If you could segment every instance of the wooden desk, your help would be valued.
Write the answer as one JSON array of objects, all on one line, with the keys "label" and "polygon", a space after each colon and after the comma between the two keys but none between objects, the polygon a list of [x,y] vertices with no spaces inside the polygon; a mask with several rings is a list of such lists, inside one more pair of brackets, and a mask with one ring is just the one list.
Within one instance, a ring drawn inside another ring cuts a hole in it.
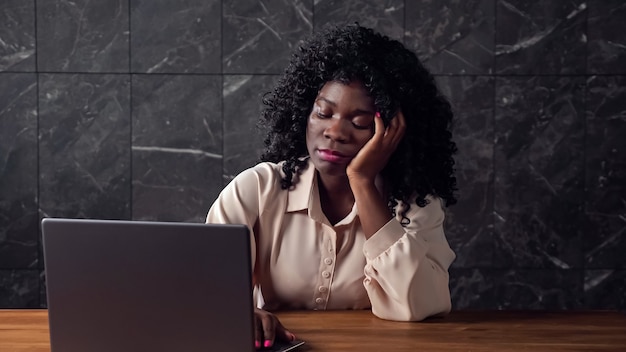
[{"label": "wooden desk", "polygon": [[[433,319],[418,323],[391,322],[378,319],[368,311],[337,311],[333,312],[286,312],[278,314],[284,325],[307,343],[303,351],[502,351],[626,351],[626,315],[614,312],[539,312],[531,311],[519,312],[505,311],[483,312],[454,312],[445,318]],[[50,352],[46,310],[0,310],[0,352]]]}]

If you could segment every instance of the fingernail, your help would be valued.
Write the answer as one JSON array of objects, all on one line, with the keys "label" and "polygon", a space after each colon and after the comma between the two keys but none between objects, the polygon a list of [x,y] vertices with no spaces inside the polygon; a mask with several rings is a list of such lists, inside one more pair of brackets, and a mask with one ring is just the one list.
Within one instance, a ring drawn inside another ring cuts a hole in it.
[{"label": "fingernail", "polygon": [[376,117],[380,117],[380,113],[378,112],[376,112],[375,115]]},{"label": "fingernail", "polygon": [[257,349],[261,347],[259,346],[261,346],[259,341],[255,341],[255,348],[257,348]]},{"label": "fingernail", "polygon": [[269,340],[265,340],[264,344],[264,348],[265,346],[266,348],[271,346],[271,341]]}]

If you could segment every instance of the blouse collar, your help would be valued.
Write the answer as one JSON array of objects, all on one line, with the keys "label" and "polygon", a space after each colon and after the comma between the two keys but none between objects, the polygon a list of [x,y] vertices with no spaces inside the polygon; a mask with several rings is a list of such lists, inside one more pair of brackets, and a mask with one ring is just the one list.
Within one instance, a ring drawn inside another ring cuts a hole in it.
[{"label": "blouse collar", "polygon": [[314,190],[318,195],[317,187],[313,187],[314,185],[315,167],[309,158],[307,164],[307,165],[297,179],[297,182],[289,189],[288,196],[287,212],[295,212],[307,209],[311,203]]},{"label": "blouse collar", "polygon": [[[303,170],[294,186],[288,191],[288,197],[287,212],[295,212],[307,210],[310,218],[322,223],[329,223],[321,208],[321,202],[319,196],[318,184],[316,176],[316,171],[314,166],[310,159],[308,159],[307,167]],[[352,210],[347,216],[334,226],[346,225],[352,223],[357,215],[357,211],[356,204],[354,204]]]}]

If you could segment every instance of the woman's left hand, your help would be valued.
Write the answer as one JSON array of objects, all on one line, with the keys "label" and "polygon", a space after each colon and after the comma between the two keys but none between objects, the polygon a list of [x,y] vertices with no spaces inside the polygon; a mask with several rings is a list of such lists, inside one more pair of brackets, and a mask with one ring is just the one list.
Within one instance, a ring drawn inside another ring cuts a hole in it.
[{"label": "woman's left hand", "polygon": [[385,127],[382,119],[379,113],[374,116],[375,130],[374,136],[364,145],[347,167],[347,175],[351,182],[374,182],[376,177],[384,167],[402,139],[406,128],[405,119],[401,110],[391,119],[389,126]]}]

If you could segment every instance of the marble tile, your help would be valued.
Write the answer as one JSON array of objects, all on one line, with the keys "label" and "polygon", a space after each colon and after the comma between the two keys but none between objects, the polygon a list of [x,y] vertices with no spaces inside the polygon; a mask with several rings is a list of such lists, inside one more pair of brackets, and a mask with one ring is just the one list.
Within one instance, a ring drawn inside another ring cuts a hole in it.
[{"label": "marble tile", "polygon": [[497,309],[540,309],[556,310],[581,308],[582,302],[583,290],[582,275],[581,270],[536,270],[520,269],[507,271],[502,275],[498,275],[496,288],[494,294],[499,299]]},{"label": "marble tile", "polygon": [[450,282],[449,284],[453,310],[474,309],[496,309],[500,304],[500,297],[495,297],[495,292],[497,285],[493,272],[493,270],[483,269],[457,268],[451,268],[449,271]]},{"label": "marble tile", "polygon": [[626,258],[623,254],[626,250],[626,189],[623,184],[626,177],[626,141],[623,137],[626,133],[626,76],[591,76],[587,82],[586,141],[585,145],[586,159],[586,211],[589,222],[584,235],[585,266],[589,268],[626,268]]},{"label": "marble tile", "polygon": [[584,254],[584,267],[590,269],[608,269],[612,268],[621,269],[626,269],[626,260],[623,253],[626,249],[626,219],[622,206],[622,214],[617,215],[596,213],[591,213],[587,212],[586,217],[587,222],[583,236],[582,250]]},{"label": "marble tile", "polygon": [[13,0],[2,0],[0,4],[0,72],[4,71],[21,72],[31,72],[35,70],[35,9],[33,1]]},{"label": "marble tile", "polygon": [[500,77],[496,81],[495,160],[495,222],[496,256],[495,263],[497,267],[555,268],[568,269],[582,267],[581,237],[585,222],[583,217],[584,127],[584,77]]},{"label": "marble tile", "polygon": [[131,71],[145,73],[221,73],[221,9],[219,0],[196,0],[176,1],[156,0],[152,1],[130,0],[131,18]]},{"label": "marble tile", "polygon": [[102,0],[98,1],[76,0],[37,0],[37,52],[38,70],[45,72],[127,72],[129,65],[129,29],[128,0]]},{"label": "marble tile", "polygon": [[262,95],[272,89],[279,77],[266,75],[229,75],[224,77],[223,93],[224,105],[224,185],[231,181],[237,174],[246,169],[255,165],[258,161],[263,148],[264,132],[257,128],[257,123],[263,107],[262,100]]},{"label": "marble tile", "polygon": [[626,7],[623,0],[588,0],[587,2],[589,9],[587,28],[588,43],[587,54],[587,72],[601,74],[626,74],[626,20]]},{"label": "marble tile", "polygon": [[222,127],[221,104],[221,78],[216,76],[174,75],[135,75],[132,82],[133,90],[132,154],[133,196],[132,209],[133,219],[142,220],[180,221],[199,222],[203,221],[210,206],[222,188]]},{"label": "marble tile", "polygon": [[453,269],[450,273],[450,288],[454,310],[468,309],[491,309],[504,310],[508,309],[549,310],[576,309],[583,305],[583,286],[581,270],[539,269],[502,269]]},{"label": "marble tile", "polygon": [[496,72],[502,74],[584,74],[586,69],[586,50],[587,40],[585,32],[586,28],[587,4],[585,0],[562,1],[558,0],[535,1],[517,0],[497,0],[496,19]]},{"label": "marble tile", "polygon": [[302,38],[308,35],[312,30],[312,10],[313,4],[312,0],[253,1],[231,1],[223,1],[223,31],[222,35],[223,57],[223,73],[255,74],[282,73],[287,65],[291,54],[299,44]]},{"label": "marble tile", "polygon": [[446,234],[452,248],[458,256],[452,266],[463,267],[490,266],[493,260],[493,167],[494,113],[494,79],[486,76],[463,77],[459,76],[445,76],[436,78],[442,92],[450,99],[455,115],[453,136],[459,150],[455,158],[459,202],[447,210],[445,224]]},{"label": "marble tile", "polygon": [[626,270],[616,270],[611,269],[607,270],[586,270],[584,273],[584,307],[587,309],[599,309],[603,310],[610,309],[626,312],[626,281]]},{"label": "marble tile", "polygon": [[350,23],[357,22],[362,25],[373,29],[396,40],[403,41],[404,33],[404,1],[400,0],[387,0],[383,1],[373,0],[315,0],[314,5],[314,28],[318,29],[329,23],[342,23],[346,22]]},{"label": "marble tile", "polygon": [[405,41],[407,46],[415,51],[433,73],[438,74],[483,74],[492,73],[494,64],[495,0],[474,0],[461,2],[453,0],[437,1],[420,0],[418,1],[407,1]]},{"label": "marble tile", "polygon": [[0,73],[0,142],[0,268],[19,268],[36,267],[38,258],[37,247],[38,236],[37,187],[37,83],[35,74],[25,73]]},{"label": "marble tile", "polygon": [[130,219],[130,143],[129,78],[125,75],[97,74],[41,74],[39,84],[39,162],[40,212],[43,217],[51,216],[79,218]]},{"label": "marble tile", "polygon": [[46,309],[48,305],[47,302],[47,290],[46,283],[45,270],[41,269],[39,272],[39,308],[44,309]]},{"label": "marble tile", "polygon": [[28,270],[22,269],[20,270],[0,270],[0,308],[39,308],[39,270]]}]

